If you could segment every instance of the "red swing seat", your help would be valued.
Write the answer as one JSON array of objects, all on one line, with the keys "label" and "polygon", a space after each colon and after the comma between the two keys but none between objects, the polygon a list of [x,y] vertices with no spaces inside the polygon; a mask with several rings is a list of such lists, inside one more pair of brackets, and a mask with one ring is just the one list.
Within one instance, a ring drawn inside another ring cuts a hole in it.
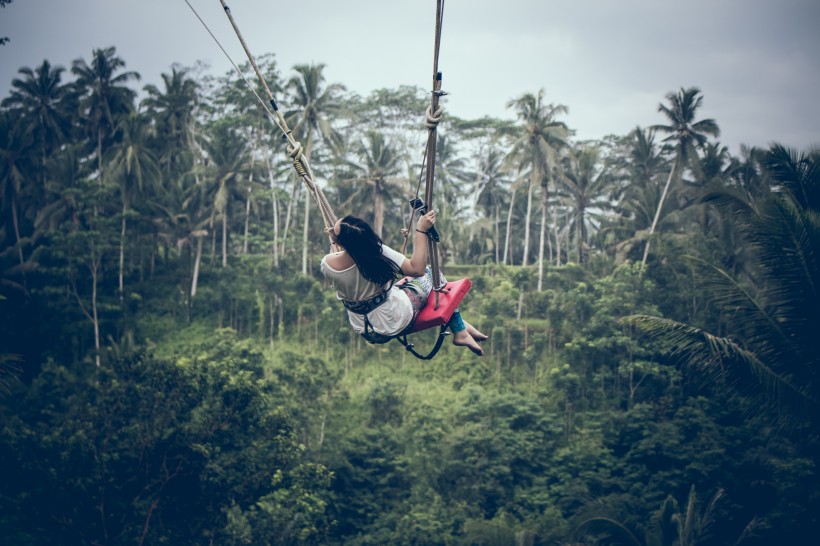
[{"label": "red swing seat", "polygon": [[447,324],[460,303],[471,287],[471,281],[467,278],[449,282],[445,285],[445,289],[449,292],[439,292],[438,301],[439,304],[437,310],[435,307],[436,300],[435,293],[431,293],[424,308],[422,310],[411,328],[410,332],[416,332]]}]

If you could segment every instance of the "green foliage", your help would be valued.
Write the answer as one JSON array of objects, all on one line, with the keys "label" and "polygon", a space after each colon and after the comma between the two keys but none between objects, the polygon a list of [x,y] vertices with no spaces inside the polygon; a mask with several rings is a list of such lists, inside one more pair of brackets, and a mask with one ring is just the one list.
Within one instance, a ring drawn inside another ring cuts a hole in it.
[{"label": "green foliage", "polygon": [[[172,67],[137,105],[136,76],[109,47],[73,64],[69,83],[60,67],[23,68],[0,106],[0,385],[0,542],[14,544],[530,544],[656,542],[726,544],[757,533],[766,544],[808,544],[818,533],[817,346],[817,156],[774,146],[768,151],[746,149],[735,159],[715,140],[716,121],[693,121],[702,98],[697,88],[680,89],[661,110],[671,124],[591,142],[574,142],[571,128],[556,119],[565,109],[529,92],[512,101],[520,120],[447,119],[439,127],[438,208],[448,277],[470,276],[474,288],[461,305],[464,318],[490,334],[482,360],[447,343],[433,362],[418,362],[396,345],[368,346],[350,330],[344,311],[316,268],[328,245],[317,214],[305,218],[305,194],[280,146],[237,76],[202,77],[200,67]],[[381,219],[386,244],[401,246],[394,228],[405,224],[401,181],[416,180],[425,133],[419,123],[429,98],[415,86],[379,90],[362,99],[325,80],[323,65],[302,65],[284,76],[272,55],[259,60],[305,147],[329,201]],[[699,503],[695,492],[725,491],[715,505]],[[790,425],[760,413],[770,400]],[[654,130],[670,132],[675,151],[656,142]],[[602,523],[583,536],[570,532],[585,520]],[[432,344],[435,331],[414,336],[418,348]],[[645,269],[637,264],[651,239],[652,253]],[[640,336],[647,324],[665,335]],[[622,322],[622,316],[656,317]]]},{"label": "green foliage", "polygon": [[3,424],[3,452],[14,458],[5,459],[4,528],[17,529],[16,544],[105,542],[110,544],[171,542],[188,543],[209,537],[243,543],[239,520],[252,521],[251,542],[268,541],[285,544],[311,543],[328,528],[323,520],[328,474],[321,466],[307,462],[288,419],[264,397],[265,384],[256,378],[252,366],[240,350],[235,361],[216,357],[226,346],[224,339],[208,351],[176,364],[138,355],[113,362],[98,375],[81,378],[56,365],[47,368],[17,402],[25,409]]}]

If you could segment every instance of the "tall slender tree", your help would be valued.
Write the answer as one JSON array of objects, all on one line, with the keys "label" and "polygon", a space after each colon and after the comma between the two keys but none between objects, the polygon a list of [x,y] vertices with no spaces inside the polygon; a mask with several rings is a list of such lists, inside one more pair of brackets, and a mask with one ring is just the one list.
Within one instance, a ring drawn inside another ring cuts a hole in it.
[{"label": "tall slender tree", "polygon": [[478,180],[478,186],[474,194],[475,198],[475,207],[483,213],[488,218],[492,219],[493,225],[493,235],[495,259],[495,263],[499,263],[501,243],[500,234],[500,210],[504,203],[507,192],[511,189],[508,174],[504,168],[504,161],[502,149],[492,143],[480,157]]},{"label": "tall slender tree", "polygon": [[574,235],[576,247],[576,256],[578,263],[583,263],[585,256],[584,249],[588,243],[590,226],[599,227],[603,218],[603,213],[613,209],[611,190],[615,180],[604,167],[600,159],[600,153],[597,147],[589,145],[572,151],[565,161],[565,168],[563,169],[562,186],[557,192],[559,197],[563,198],[572,209],[572,214],[568,227]]},{"label": "tall slender tree", "polygon": [[343,207],[353,202],[366,203],[361,205],[358,214],[372,213],[373,230],[382,238],[385,221],[386,208],[396,203],[396,193],[401,192],[408,182],[406,178],[398,176],[401,171],[403,159],[396,149],[387,141],[381,132],[373,130],[367,132],[363,140],[357,148],[358,163],[352,165],[354,177],[350,179],[353,186],[359,186],[345,200]]},{"label": "tall slender tree", "polygon": [[109,151],[112,176],[118,181],[121,204],[121,226],[119,256],[119,291],[121,303],[124,297],[124,279],[127,221],[130,205],[137,194],[143,191],[148,184],[159,184],[161,175],[156,155],[149,144],[150,128],[146,116],[134,114],[121,119],[118,125],[119,138]]},{"label": "tall slender tree", "polygon": [[158,160],[165,178],[172,179],[189,170],[192,166],[193,153],[196,148],[196,143],[193,137],[196,111],[199,102],[197,82],[189,74],[188,70],[174,65],[169,73],[162,73],[163,89],[152,84],[146,85],[144,89],[148,96],[141,103],[153,122],[156,139],[162,145]]},{"label": "tall slender tree", "polygon": [[241,202],[246,197],[246,193],[243,189],[243,182],[249,167],[248,144],[242,136],[228,120],[221,120],[212,128],[210,138],[204,142],[204,148],[207,154],[209,162],[208,181],[203,188],[209,196],[212,207],[211,226],[218,217],[221,221],[222,231],[221,244],[222,267],[227,267],[229,217],[232,205],[237,201]]},{"label": "tall slender tree", "polygon": [[613,234],[612,247],[615,251],[616,260],[620,261],[644,243],[660,196],[660,188],[657,181],[667,162],[655,139],[655,131],[650,128],[645,129],[638,126],[625,138],[625,149],[623,153],[623,175],[627,182],[615,203],[616,216],[608,222],[607,231]]},{"label": "tall slender tree", "polygon": [[3,132],[8,139],[3,143],[4,183],[10,203],[10,211],[15,234],[18,258],[23,272],[24,256],[21,228],[21,215],[32,222],[48,203],[48,164],[55,151],[64,143],[70,130],[71,95],[69,86],[62,83],[63,67],[54,67],[45,59],[36,69],[22,68],[18,71],[21,76],[13,80],[11,93],[2,102],[2,106],[8,113],[7,121],[14,119],[14,126],[4,123]]},{"label": "tall slender tree", "polygon": [[507,106],[515,109],[521,125],[517,127],[517,139],[514,143],[510,152],[512,157],[529,168],[530,175],[528,194],[527,214],[525,220],[524,244],[522,265],[528,265],[529,242],[533,192],[536,187],[542,188],[542,216],[546,215],[545,203],[548,198],[548,188],[546,184],[549,175],[548,171],[555,165],[559,149],[567,144],[569,130],[565,123],[556,119],[559,115],[568,113],[566,105],[544,104],[544,90],[542,89],[535,95],[528,93],[508,102]]},{"label": "tall slender tree", "polygon": [[11,93],[2,102],[2,106],[14,112],[17,122],[23,125],[27,132],[31,133],[37,156],[38,169],[41,175],[39,191],[44,191],[46,172],[46,165],[49,155],[64,141],[70,130],[69,86],[62,83],[63,67],[52,67],[48,60],[44,60],[42,64],[34,70],[26,67],[19,70],[22,77],[13,79]]},{"label": "tall slender tree", "polygon": [[[10,245],[18,257],[19,272],[25,285],[25,269],[24,242],[21,227],[21,200],[24,196],[28,169],[28,164],[25,151],[30,144],[30,136],[26,135],[22,126],[14,122],[9,112],[0,112],[0,204],[4,225],[0,226],[0,234],[5,234],[6,222],[10,221],[14,236],[14,242]],[[0,254],[4,254],[6,249],[6,242],[0,238],[0,242],[3,246],[3,250]],[[9,272],[16,276],[16,272]]]},{"label": "tall slender tree", "polygon": [[675,179],[680,177],[684,169],[688,167],[699,172],[697,148],[704,146],[710,136],[718,137],[720,132],[717,123],[712,119],[707,119],[695,121],[698,108],[702,105],[703,97],[699,88],[691,87],[687,89],[681,88],[678,93],[670,93],[666,95],[668,105],[660,104],[658,110],[668,119],[669,125],[654,125],[653,129],[670,135],[663,141],[674,143],[675,158],[651,224],[642,259],[642,267],[645,267],[650,250],[651,238],[654,233],[671,184]]},{"label": "tall slender tree", "polygon": [[528,265],[529,241],[533,191],[536,186],[541,186],[541,225],[538,252],[538,286],[540,291],[543,280],[543,266],[549,198],[549,185],[553,177],[552,170],[556,167],[559,149],[567,145],[569,130],[565,123],[557,120],[557,116],[568,112],[566,105],[544,104],[544,89],[536,95],[526,94],[509,102],[507,107],[514,107],[523,126],[519,131],[518,139],[513,145],[511,153],[516,155],[521,162],[529,166],[530,178],[525,224],[524,247],[522,265]]},{"label": "tall slender tree", "polygon": [[109,145],[119,118],[133,112],[135,108],[136,91],[125,85],[141,78],[135,71],[121,71],[125,66],[125,62],[116,55],[116,48],[112,46],[104,49],[94,49],[90,66],[82,59],[75,60],[72,65],[72,72],[76,77],[74,84],[79,101],[79,112],[81,116],[81,122],[90,136],[95,139],[98,175],[99,179],[103,180],[103,154]]}]

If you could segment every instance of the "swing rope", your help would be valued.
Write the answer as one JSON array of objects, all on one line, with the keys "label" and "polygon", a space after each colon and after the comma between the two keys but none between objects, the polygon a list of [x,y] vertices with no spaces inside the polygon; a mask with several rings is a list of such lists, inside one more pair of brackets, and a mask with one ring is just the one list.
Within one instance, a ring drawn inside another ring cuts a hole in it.
[{"label": "swing rope", "polygon": [[[443,16],[444,0],[437,0],[433,70],[433,77],[431,97],[431,103],[426,112],[426,125],[428,129],[428,139],[426,151],[427,165],[425,191],[425,203],[429,209],[433,209],[433,203],[436,159],[437,127],[442,115],[442,109],[439,105],[439,98],[445,94],[441,91],[442,75],[439,69],[439,57]],[[435,296],[435,309],[438,309],[439,301],[439,292],[445,287],[441,283],[441,279],[438,246],[432,238],[428,237],[428,256],[432,271]]]},{"label": "swing rope", "polygon": [[267,97],[268,103],[263,100],[189,1],[185,0],[190,9],[214,40],[258,101],[272,123],[278,127],[282,134],[282,138],[286,141],[286,150],[294,169],[316,202],[321,212],[326,232],[330,230],[336,222],[337,218],[323,191],[318,185],[302,145],[293,136],[292,132],[283,116],[267,83],[238,27],[229,7],[224,0],[219,0],[226,15]]}]

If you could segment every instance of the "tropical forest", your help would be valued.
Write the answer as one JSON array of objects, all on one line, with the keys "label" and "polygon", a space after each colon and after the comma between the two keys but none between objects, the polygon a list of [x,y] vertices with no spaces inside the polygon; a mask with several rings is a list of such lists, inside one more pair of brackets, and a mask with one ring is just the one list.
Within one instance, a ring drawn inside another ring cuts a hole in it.
[{"label": "tropical forest", "polygon": [[[464,317],[488,335],[481,358],[446,341],[434,359],[418,360],[397,342],[370,345],[350,327],[345,309],[318,267],[331,245],[315,201],[288,153],[288,137],[299,141],[323,194],[338,214],[364,217],[390,247],[400,250],[425,165],[430,90],[411,85],[379,89],[363,96],[328,78],[323,63],[281,66],[271,53],[256,59],[291,133],[284,135],[265,113],[262,86],[237,75],[175,64],[147,85],[114,47],[102,47],[64,67],[44,62],[19,69],[0,99],[0,543],[10,545],[287,545],[686,546],[815,544],[820,533],[820,153],[779,142],[732,151],[720,142],[720,120],[702,116],[706,95],[693,82],[644,105],[658,123],[594,140],[578,139],[561,97],[527,88],[508,101],[506,118],[462,119],[449,113],[446,95],[435,142],[435,194],[440,268],[449,279],[469,278],[473,286],[459,305]],[[419,352],[437,342],[433,328],[411,336]]]}]

